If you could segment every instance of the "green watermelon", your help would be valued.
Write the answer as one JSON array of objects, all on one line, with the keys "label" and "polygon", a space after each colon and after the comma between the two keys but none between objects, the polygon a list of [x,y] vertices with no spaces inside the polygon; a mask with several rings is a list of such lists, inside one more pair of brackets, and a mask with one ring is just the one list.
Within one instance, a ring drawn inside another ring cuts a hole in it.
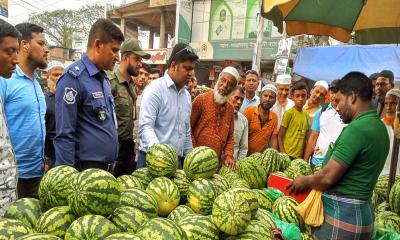
[{"label": "green watermelon", "polygon": [[215,199],[212,210],[212,221],[219,229],[227,234],[231,235],[235,235],[239,234],[245,230],[249,224],[252,217],[252,209],[248,200],[244,192],[236,192],[234,188],[221,194]]},{"label": "green watermelon", "polygon": [[212,209],[213,203],[216,197],[216,194],[213,187],[212,181],[208,179],[200,179],[192,182],[190,186],[189,186],[187,198],[188,202],[187,201],[188,206],[194,210],[194,212],[204,215],[207,215],[211,213]]},{"label": "green watermelon", "polygon": [[204,146],[200,146],[193,149],[186,155],[183,168],[188,178],[193,179],[191,180],[196,180],[200,178],[210,178],[217,172],[218,168],[218,158],[216,152],[212,149],[208,147]]},{"label": "green watermelon", "polygon": [[132,188],[136,188],[144,190],[145,188],[143,184],[138,178],[131,175],[122,175],[117,178],[117,180],[121,187],[121,190],[131,189]]},{"label": "green watermelon", "polygon": [[174,149],[170,145],[166,144],[157,144],[151,147],[150,147],[146,155],[146,161],[149,172],[153,177],[172,177],[176,171],[178,167],[178,157]]},{"label": "green watermelon", "polygon": [[385,202],[387,201],[383,202],[376,206],[375,211],[376,214],[378,214],[384,211],[386,211],[386,206],[389,205]]},{"label": "green watermelon", "polygon": [[229,166],[223,165],[222,166],[219,171],[218,174],[220,174],[222,176],[227,177],[225,176],[231,173],[234,173],[235,171],[228,167]]},{"label": "green watermelon", "polygon": [[99,215],[86,215],[79,218],[72,223],[66,232],[65,236],[65,240],[100,240],[112,234],[119,232],[118,228],[110,221],[104,217]]},{"label": "green watermelon", "polygon": [[[241,179],[240,178],[237,173],[233,172],[229,172],[231,173],[228,173],[222,176],[230,183],[230,188],[234,188],[232,186],[232,182],[237,179]],[[246,183],[248,186],[247,182]]]},{"label": "green watermelon", "polygon": [[178,224],[185,232],[188,238],[188,239],[195,240],[219,240],[219,230],[214,224],[209,216],[205,216],[194,214],[187,216],[181,220],[180,220]]},{"label": "green watermelon", "polygon": [[48,234],[40,233],[32,233],[18,238],[17,240],[61,240],[63,239],[56,236]]},{"label": "green watermelon", "polygon": [[181,200],[186,200],[187,193],[189,186],[191,183],[191,182],[183,170],[177,170],[173,177],[172,181],[175,183],[179,190]]},{"label": "green watermelon", "polygon": [[256,220],[258,220],[264,224],[271,229],[273,229],[277,227],[274,219],[272,215],[272,213],[267,210],[260,208],[259,208],[255,217]]},{"label": "green watermelon", "polygon": [[0,240],[14,240],[19,237],[26,235],[32,232],[32,230],[23,223],[21,221],[13,219],[0,218]]},{"label": "green watermelon", "polygon": [[[378,204],[385,201],[386,200],[386,196],[388,189],[388,187],[389,175],[380,175],[378,179],[374,190],[377,195],[378,200],[377,201]],[[395,178],[395,182],[399,182],[400,180],[400,175],[396,175]]]},{"label": "green watermelon", "polygon": [[138,169],[134,171],[131,175],[137,178],[142,184],[145,189],[149,183],[154,179],[149,172],[149,169],[147,167],[143,167],[143,168]]},{"label": "green watermelon", "polygon": [[302,232],[301,235],[301,240],[313,240],[313,238],[311,234],[310,233],[306,233]]},{"label": "green watermelon", "polygon": [[250,210],[251,208],[252,217],[255,217],[257,213],[259,207],[259,203],[257,198],[258,196],[258,194],[249,189],[245,188],[234,188],[236,189],[232,189],[232,192],[236,194],[236,193],[240,193],[246,199],[249,204]]},{"label": "green watermelon", "polygon": [[142,190],[133,188],[134,189],[129,189],[123,192],[122,192],[120,200],[120,205],[123,206],[133,207],[138,209],[144,213],[150,218],[153,218],[158,216],[158,206],[156,201],[151,195],[146,192]]},{"label": "green watermelon", "polygon": [[322,162],[318,163],[318,164],[314,166],[313,172],[315,173],[321,170],[322,170],[322,168],[323,162]]},{"label": "green watermelon", "polygon": [[273,214],[274,214],[281,220],[289,223],[293,223],[299,226],[303,225],[302,224],[302,219],[295,209],[295,208],[298,204],[298,202],[293,198],[289,196],[285,196],[278,198],[274,203],[272,209]]},{"label": "green watermelon", "polygon": [[67,198],[72,193],[72,189],[71,185],[73,178],[79,173],[74,167],[64,166],[58,166],[49,170],[42,178],[39,186],[38,193],[41,205],[43,210],[47,210],[54,207],[59,206],[63,206],[68,205]]},{"label": "green watermelon", "polygon": [[257,195],[258,203],[259,203],[259,207],[270,211],[272,210],[273,202],[273,201],[269,196],[267,193],[260,189],[253,189],[253,193],[254,191]]},{"label": "green watermelon", "polygon": [[278,153],[278,157],[280,164],[280,169],[278,170],[282,171],[286,170],[286,168],[290,165],[291,161],[290,156],[285,153]]},{"label": "green watermelon", "polygon": [[64,239],[65,233],[68,228],[76,218],[75,214],[71,210],[69,206],[62,206],[60,207],[55,207],[47,211],[41,215],[36,224],[35,231],[39,233],[44,233],[53,235]]},{"label": "green watermelon", "polygon": [[168,219],[169,219],[177,223],[183,218],[188,215],[196,213],[191,209],[191,208],[185,205],[181,205],[177,207],[168,215]]},{"label": "green watermelon", "polygon": [[392,187],[389,196],[389,203],[391,211],[392,211],[400,215],[400,181],[396,181],[394,185]]},{"label": "green watermelon", "polygon": [[251,220],[251,221],[245,230],[245,231],[238,235],[234,236],[230,236],[225,239],[227,240],[275,240],[274,234],[270,228],[260,221],[256,220]]},{"label": "green watermelon", "polygon": [[279,152],[274,149],[270,148],[269,148],[264,151],[262,156],[259,160],[260,167],[261,166],[264,170],[264,171],[267,175],[272,172],[275,172],[281,169],[281,163],[278,157],[279,153]]},{"label": "green watermelon", "polygon": [[245,180],[248,184],[250,188],[254,189],[258,189],[262,188],[266,186],[267,176],[267,175],[263,168],[253,159],[249,157],[243,159],[238,162],[238,166],[236,171],[239,177]]},{"label": "green watermelon", "polygon": [[256,152],[252,154],[248,157],[251,157],[252,159],[259,160],[262,158],[263,154],[263,153],[260,152]]},{"label": "green watermelon", "polygon": [[230,186],[232,189],[237,188],[245,188],[250,189],[250,187],[249,183],[245,180],[241,178],[237,178],[230,181]]},{"label": "green watermelon", "polygon": [[391,229],[397,232],[398,233],[400,233],[400,216],[393,212],[387,211],[383,211],[375,216],[375,228],[380,229]]},{"label": "green watermelon", "polygon": [[115,210],[111,216],[111,220],[118,229],[122,232],[128,232],[135,233],[140,226],[141,226],[149,220],[147,216],[142,212],[139,209],[131,207],[125,207],[120,207],[116,209]]},{"label": "green watermelon", "polygon": [[110,215],[118,205],[120,200],[120,186],[118,182],[112,174],[104,170],[92,168],[79,173],[72,183],[72,194],[68,198],[68,202],[71,209],[76,215],[81,216],[89,214]]},{"label": "green watermelon", "polygon": [[223,176],[218,174],[214,174],[213,176],[214,177],[209,180],[211,180],[215,191],[217,196],[222,193],[229,189],[230,187],[228,180]]},{"label": "green watermelon", "polygon": [[151,181],[147,187],[146,192],[150,195],[156,200],[158,207],[158,215],[164,217],[168,216],[169,213],[179,205],[180,200],[180,196],[178,187],[169,179],[165,177],[158,177]]},{"label": "green watermelon", "polygon": [[28,227],[33,229],[35,227],[36,223],[39,218],[41,214],[41,208],[40,201],[36,199],[32,198],[22,198],[9,205],[8,208],[2,217],[12,219],[19,220]]},{"label": "green watermelon", "polygon": [[302,159],[294,159],[284,173],[290,178],[294,179],[295,178],[298,176],[304,175],[305,176],[314,174],[309,164],[307,163]]},{"label": "green watermelon", "polygon": [[143,240],[143,238],[139,237],[132,233],[115,233],[117,234],[113,234],[105,238],[104,240]]},{"label": "green watermelon", "polygon": [[188,240],[186,234],[181,227],[174,222],[168,219],[162,218],[153,218],[145,224],[137,231],[136,235],[143,238],[145,240],[170,240],[168,239],[175,240]]}]

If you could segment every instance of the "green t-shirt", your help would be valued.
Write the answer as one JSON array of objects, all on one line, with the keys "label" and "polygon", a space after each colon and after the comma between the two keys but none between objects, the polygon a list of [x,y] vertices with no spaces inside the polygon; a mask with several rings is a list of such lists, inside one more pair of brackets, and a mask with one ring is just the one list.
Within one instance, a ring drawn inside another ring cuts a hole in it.
[{"label": "green t-shirt", "polygon": [[345,127],[333,146],[330,147],[323,164],[324,166],[331,159],[348,168],[346,172],[331,190],[349,197],[362,200],[369,200],[378,178],[384,166],[389,150],[389,137],[386,129],[383,123],[379,118],[375,110],[371,110],[361,114],[346,127]]},{"label": "green t-shirt", "polygon": [[303,153],[307,131],[309,130],[310,125],[310,118],[307,112],[303,110],[300,112],[293,107],[286,111],[283,116],[281,126],[285,127],[286,129],[285,135],[283,141],[284,147],[286,152],[290,157],[297,158],[303,158]]}]

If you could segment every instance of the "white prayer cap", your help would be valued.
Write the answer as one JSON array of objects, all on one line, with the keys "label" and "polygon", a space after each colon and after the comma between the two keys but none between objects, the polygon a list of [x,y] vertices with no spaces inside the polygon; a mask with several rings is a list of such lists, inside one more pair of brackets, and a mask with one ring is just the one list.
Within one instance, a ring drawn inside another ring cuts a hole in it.
[{"label": "white prayer cap", "polygon": [[264,92],[265,90],[269,90],[275,93],[276,95],[277,93],[277,88],[272,84],[268,84],[263,87],[261,92]]},{"label": "white prayer cap", "polygon": [[393,95],[399,98],[400,98],[400,89],[392,89],[388,91],[386,95],[386,96],[389,95]]},{"label": "white prayer cap", "polygon": [[314,86],[314,87],[318,86],[322,86],[323,87],[327,90],[329,89],[329,86],[327,82],[323,80],[319,80],[321,81],[317,81]]},{"label": "white prayer cap", "polygon": [[231,66],[227,66],[229,67],[225,67],[222,71],[221,73],[228,73],[235,77],[235,78],[238,82],[240,78],[240,76],[238,72],[237,69]]},{"label": "white prayer cap", "polygon": [[53,60],[54,61],[50,61],[48,64],[46,71],[48,71],[52,69],[53,68],[58,67],[65,68],[64,64],[62,62]]},{"label": "white prayer cap", "polygon": [[276,84],[283,84],[287,85],[291,84],[291,75],[285,74],[280,74],[282,75],[278,75],[276,79]]}]

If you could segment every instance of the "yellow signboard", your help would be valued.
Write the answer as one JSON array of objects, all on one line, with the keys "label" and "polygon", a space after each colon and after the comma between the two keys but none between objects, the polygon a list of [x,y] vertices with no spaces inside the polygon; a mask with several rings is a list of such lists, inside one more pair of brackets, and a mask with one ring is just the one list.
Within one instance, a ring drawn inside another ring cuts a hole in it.
[{"label": "yellow signboard", "polygon": [[176,5],[177,1],[178,0],[150,0],[149,7],[157,7],[171,5]]}]

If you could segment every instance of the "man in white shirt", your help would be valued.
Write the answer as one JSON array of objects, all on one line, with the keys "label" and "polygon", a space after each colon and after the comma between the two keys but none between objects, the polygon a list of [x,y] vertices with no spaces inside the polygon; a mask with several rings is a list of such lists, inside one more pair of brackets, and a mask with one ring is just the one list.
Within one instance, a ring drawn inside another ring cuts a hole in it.
[{"label": "man in white shirt", "polygon": [[282,120],[284,112],[293,107],[294,106],[294,102],[290,99],[288,98],[290,91],[291,80],[291,76],[286,74],[282,74],[284,75],[278,75],[276,79],[276,85],[275,83],[278,92],[277,96],[277,100],[271,110],[277,114],[278,118],[278,128],[280,127]]}]

